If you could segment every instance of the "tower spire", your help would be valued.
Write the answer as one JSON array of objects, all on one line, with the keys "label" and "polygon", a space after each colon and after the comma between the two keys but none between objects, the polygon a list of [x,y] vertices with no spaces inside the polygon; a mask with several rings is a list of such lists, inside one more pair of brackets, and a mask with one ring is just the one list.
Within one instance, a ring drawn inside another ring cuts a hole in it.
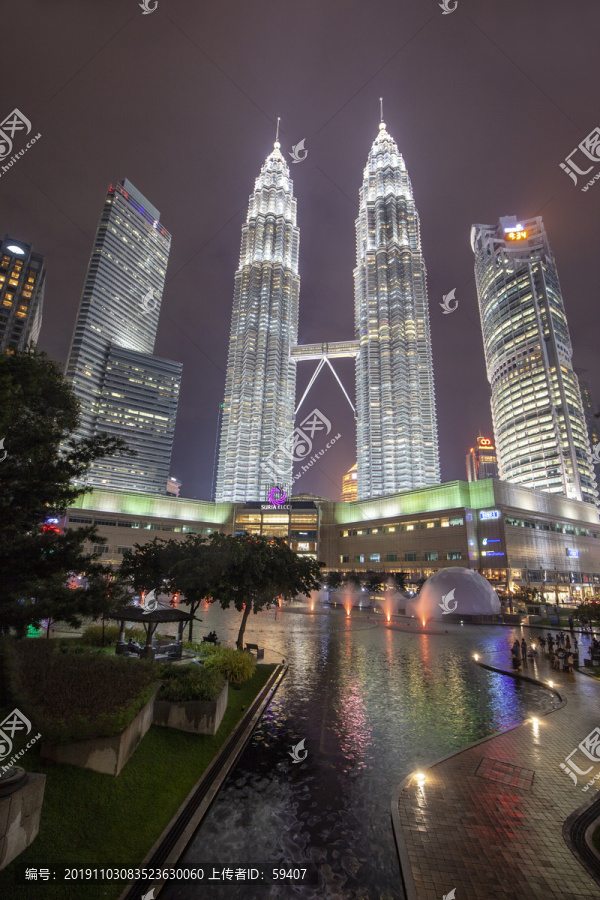
[{"label": "tower spire", "polygon": [[383,123],[383,98],[380,98],[380,123]]},{"label": "tower spire", "polygon": [[274,146],[277,150],[280,146],[279,141],[279,129],[280,117],[277,117],[276,137]]}]

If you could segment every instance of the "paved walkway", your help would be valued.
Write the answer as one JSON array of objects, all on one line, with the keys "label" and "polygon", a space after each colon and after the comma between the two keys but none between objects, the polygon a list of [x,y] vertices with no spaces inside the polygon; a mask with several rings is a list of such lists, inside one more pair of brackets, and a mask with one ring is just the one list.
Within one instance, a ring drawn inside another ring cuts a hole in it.
[{"label": "paved walkway", "polygon": [[[562,836],[563,823],[577,808],[589,806],[597,796],[598,782],[585,793],[581,792],[588,780],[580,778],[578,787],[558,766],[600,722],[600,681],[579,673],[569,675],[551,670],[548,660],[537,658],[523,668],[523,674],[544,681],[551,680],[566,702],[561,708],[539,718],[537,726],[530,721],[504,733],[485,740],[424,770],[426,781],[419,786],[414,778],[406,781],[391,809],[409,900],[439,900],[456,888],[456,900],[526,900],[530,896],[553,900],[583,900],[600,898],[600,887],[571,852]],[[507,641],[507,654],[480,655],[480,662],[508,670],[512,669]],[[599,764],[589,776],[600,770]]]}]

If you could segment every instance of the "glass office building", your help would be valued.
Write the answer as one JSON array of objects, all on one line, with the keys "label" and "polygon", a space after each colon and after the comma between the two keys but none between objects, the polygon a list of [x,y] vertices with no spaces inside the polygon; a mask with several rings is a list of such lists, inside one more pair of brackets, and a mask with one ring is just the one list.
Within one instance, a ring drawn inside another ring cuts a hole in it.
[{"label": "glass office building", "polygon": [[32,251],[32,245],[13,239],[6,235],[0,246],[0,352],[12,352],[25,349],[29,343],[36,345],[41,327],[45,282],[44,257]]},{"label": "glass office building", "polygon": [[276,141],[257,178],[243,229],[239,267],[236,271],[230,340],[222,418],[216,490],[216,501],[265,501],[272,487],[280,487],[289,492],[292,475],[292,439],[294,424],[295,360],[291,358],[291,347],[297,343],[299,280],[298,270],[299,230],[296,224],[296,204],[288,166]]},{"label": "glass office building", "polygon": [[153,353],[171,240],[171,236],[160,224],[160,212],[127,180],[109,188],[95,239],[65,372],[81,404],[81,420],[77,436],[89,438],[102,431],[127,440],[138,456],[99,460],[92,464],[86,477],[86,483],[105,487],[164,493],[169,472],[182,364],[156,358]]},{"label": "glass office building", "polygon": [[370,151],[360,193],[359,215],[356,221],[357,263],[354,273],[356,338],[359,344],[356,372],[358,499],[365,499],[439,483],[440,473],[426,274],[421,247],[419,218],[406,165],[383,121]]},{"label": "glass office building", "polygon": [[488,379],[491,386],[491,404],[500,478],[509,482],[591,503],[596,502],[598,495],[591,459],[590,447],[578,381],[572,366],[572,348],[556,266],[541,217],[518,221],[513,215],[500,219],[497,225],[473,225],[471,243],[475,258],[475,273]]}]

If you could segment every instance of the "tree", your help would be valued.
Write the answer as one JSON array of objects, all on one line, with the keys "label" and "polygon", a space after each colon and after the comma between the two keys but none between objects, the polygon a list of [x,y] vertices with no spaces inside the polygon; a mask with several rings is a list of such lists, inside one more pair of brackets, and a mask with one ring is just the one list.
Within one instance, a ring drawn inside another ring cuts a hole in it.
[{"label": "tree", "polygon": [[257,613],[276,604],[279,597],[292,600],[299,592],[309,597],[311,591],[320,588],[320,570],[324,564],[310,558],[300,556],[290,549],[282,538],[269,539],[265,537],[245,534],[232,536],[214,533],[210,537],[208,547],[209,568],[211,572],[209,590],[211,601],[217,602],[225,609],[232,605],[243,614],[237,639],[237,649],[243,649],[243,638],[250,611]]},{"label": "tree", "polygon": [[124,553],[119,569],[120,574],[125,578],[129,579],[135,590],[141,592],[148,592],[153,591],[171,595],[177,590],[173,578],[173,568],[182,557],[182,549],[183,543],[172,539],[155,538],[151,541],[142,545],[138,543]]},{"label": "tree", "polygon": [[353,585],[360,588],[362,582],[361,577],[357,572],[353,571],[346,574],[346,584]]},{"label": "tree", "polygon": [[129,580],[122,575],[119,570],[113,570],[108,566],[98,564],[92,571],[88,572],[86,579],[87,583],[87,592],[89,600],[89,612],[96,619],[100,618],[102,623],[102,647],[105,643],[105,625],[112,618],[114,613],[128,603],[130,596]]},{"label": "tree", "polygon": [[125,442],[103,433],[88,439],[72,439],[79,423],[79,402],[57,365],[45,354],[31,349],[0,355],[0,442],[0,585],[0,621],[4,630],[12,627],[22,636],[28,625],[46,618],[61,619],[75,626],[80,625],[80,615],[87,611],[88,599],[85,587],[70,590],[66,583],[70,573],[84,573],[93,567],[99,555],[85,551],[85,542],[104,543],[93,527],[70,529],[63,534],[47,525],[46,518],[57,518],[85,489],[82,484],[90,464],[100,458],[115,455],[132,455]]},{"label": "tree", "polygon": [[196,613],[202,601],[208,599],[212,581],[214,577],[214,566],[218,564],[218,560],[209,552],[210,548],[206,540],[198,535],[188,535],[185,541],[179,544],[177,556],[177,560],[171,570],[171,576],[173,588],[183,593],[193,618],[189,622],[188,638],[191,642],[193,635],[193,623],[196,618]]},{"label": "tree", "polygon": [[371,572],[367,572],[367,576],[366,585],[370,593],[379,593],[383,588],[384,583],[382,574],[375,572],[369,571]]},{"label": "tree", "polygon": [[343,583],[341,573],[338,571],[330,571],[325,578],[325,583],[328,588],[333,591],[337,590],[341,587]]},{"label": "tree", "polygon": [[403,571],[399,572],[394,572],[393,577],[396,583],[396,587],[398,591],[405,592],[407,589],[407,583],[408,573]]},{"label": "tree", "polygon": [[580,622],[583,621],[587,622],[589,620],[600,623],[600,603],[596,602],[584,602],[579,605],[575,611],[576,615]]}]

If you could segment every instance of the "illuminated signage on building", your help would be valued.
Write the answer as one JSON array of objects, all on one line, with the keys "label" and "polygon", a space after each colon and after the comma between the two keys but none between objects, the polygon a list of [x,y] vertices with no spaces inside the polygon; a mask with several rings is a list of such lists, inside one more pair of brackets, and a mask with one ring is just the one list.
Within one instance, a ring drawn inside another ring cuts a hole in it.
[{"label": "illuminated signage on building", "polygon": [[486,438],[478,437],[477,441],[478,443],[478,447],[482,448],[483,447],[487,447],[491,448],[493,446],[491,440]]},{"label": "illuminated signage on building", "polygon": [[526,230],[518,228],[516,229],[506,230],[505,235],[505,239],[511,241],[517,241],[527,239],[528,234]]},{"label": "illuminated signage on building", "polygon": [[579,550],[567,549],[566,552],[568,557],[573,558],[579,558],[580,552],[579,554]]},{"label": "illuminated signage on building", "polygon": [[480,520],[485,520],[496,519],[500,518],[500,510],[484,510],[479,513]]}]

